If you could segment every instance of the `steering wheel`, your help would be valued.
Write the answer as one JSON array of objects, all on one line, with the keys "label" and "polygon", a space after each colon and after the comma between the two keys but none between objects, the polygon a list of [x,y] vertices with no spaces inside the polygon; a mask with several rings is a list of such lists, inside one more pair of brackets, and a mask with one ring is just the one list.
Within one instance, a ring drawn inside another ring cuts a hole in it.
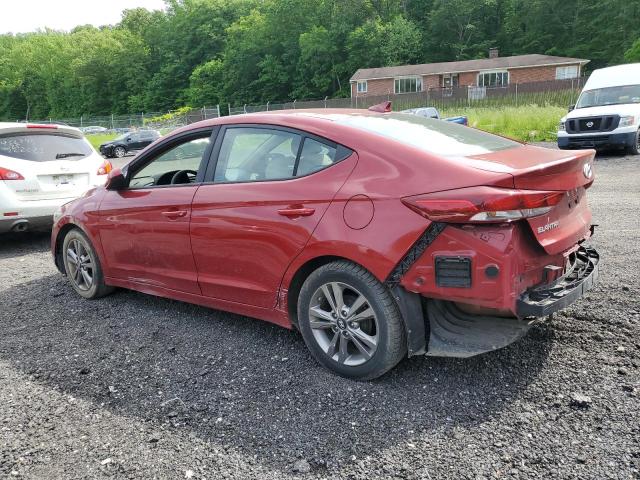
[{"label": "steering wheel", "polygon": [[[197,171],[191,170],[180,170],[175,173],[172,178],[170,184],[174,185],[177,184],[186,184],[191,183],[193,179],[197,176]],[[192,175],[192,177],[189,176]]]}]

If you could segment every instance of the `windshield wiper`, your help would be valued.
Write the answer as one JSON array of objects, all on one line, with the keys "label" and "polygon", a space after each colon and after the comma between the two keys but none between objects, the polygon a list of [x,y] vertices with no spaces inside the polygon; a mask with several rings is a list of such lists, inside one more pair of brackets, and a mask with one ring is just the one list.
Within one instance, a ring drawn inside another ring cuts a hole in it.
[{"label": "windshield wiper", "polygon": [[55,158],[58,159],[62,159],[77,156],[85,156],[85,154],[83,153],[75,153],[71,152],[69,153],[61,153],[57,154]]}]

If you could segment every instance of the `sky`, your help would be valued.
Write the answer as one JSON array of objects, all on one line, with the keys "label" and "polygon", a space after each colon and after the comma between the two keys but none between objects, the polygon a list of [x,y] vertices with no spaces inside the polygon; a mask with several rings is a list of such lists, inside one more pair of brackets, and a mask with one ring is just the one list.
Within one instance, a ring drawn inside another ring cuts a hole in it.
[{"label": "sky", "polygon": [[164,7],[164,0],[0,0],[0,33],[22,33],[35,31],[47,27],[58,30],[69,30],[79,25],[91,24],[97,26],[117,23],[120,19],[123,10],[139,7],[150,9],[160,9]]}]

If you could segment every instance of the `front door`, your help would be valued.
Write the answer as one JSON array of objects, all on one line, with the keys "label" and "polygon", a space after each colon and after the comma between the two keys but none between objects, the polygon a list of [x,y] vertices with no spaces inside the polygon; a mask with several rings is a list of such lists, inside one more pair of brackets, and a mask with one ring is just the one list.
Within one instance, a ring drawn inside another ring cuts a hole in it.
[{"label": "front door", "polygon": [[267,308],[275,306],[279,285],[287,267],[303,248],[338,190],[355,166],[355,154],[345,148],[328,141],[307,135],[301,132],[264,126],[229,126],[222,130],[214,147],[215,171],[207,174],[207,181],[196,193],[192,207],[191,238],[200,286],[203,295],[232,302]]},{"label": "front door", "polygon": [[100,205],[100,237],[106,260],[105,276],[190,293],[199,294],[196,269],[190,243],[189,224],[191,217],[191,203],[204,174],[205,163],[203,159],[208,157],[211,133],[209,129],[176,140],[168,144],[162,143],[132,164],[127,174],[130,183],[126,189],[107,192]]}]

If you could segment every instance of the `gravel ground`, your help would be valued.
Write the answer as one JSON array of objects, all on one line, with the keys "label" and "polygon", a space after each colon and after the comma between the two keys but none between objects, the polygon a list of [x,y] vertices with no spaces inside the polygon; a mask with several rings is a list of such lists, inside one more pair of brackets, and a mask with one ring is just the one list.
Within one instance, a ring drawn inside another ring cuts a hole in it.
[{"label": "gravel ground", "polygon": [[124,290],[98,301],[82,301],[55,270],[48,252],[48,237],[41,235],[0,238],[0,476],[41,479],[118,478],[260,478],[438,479],[531,478],[621,479],[640,478],[640,279],[636,262],[640,255],[640,158],[604,155],[597,160],[597,181],[589,193],[598,229],[593,242],[603,256],[600,283],[588,296],[507,349],[470,359],[411,358],[377,382],[357,383],[334,376],[314,363],[298,334],[258,321]]}]

